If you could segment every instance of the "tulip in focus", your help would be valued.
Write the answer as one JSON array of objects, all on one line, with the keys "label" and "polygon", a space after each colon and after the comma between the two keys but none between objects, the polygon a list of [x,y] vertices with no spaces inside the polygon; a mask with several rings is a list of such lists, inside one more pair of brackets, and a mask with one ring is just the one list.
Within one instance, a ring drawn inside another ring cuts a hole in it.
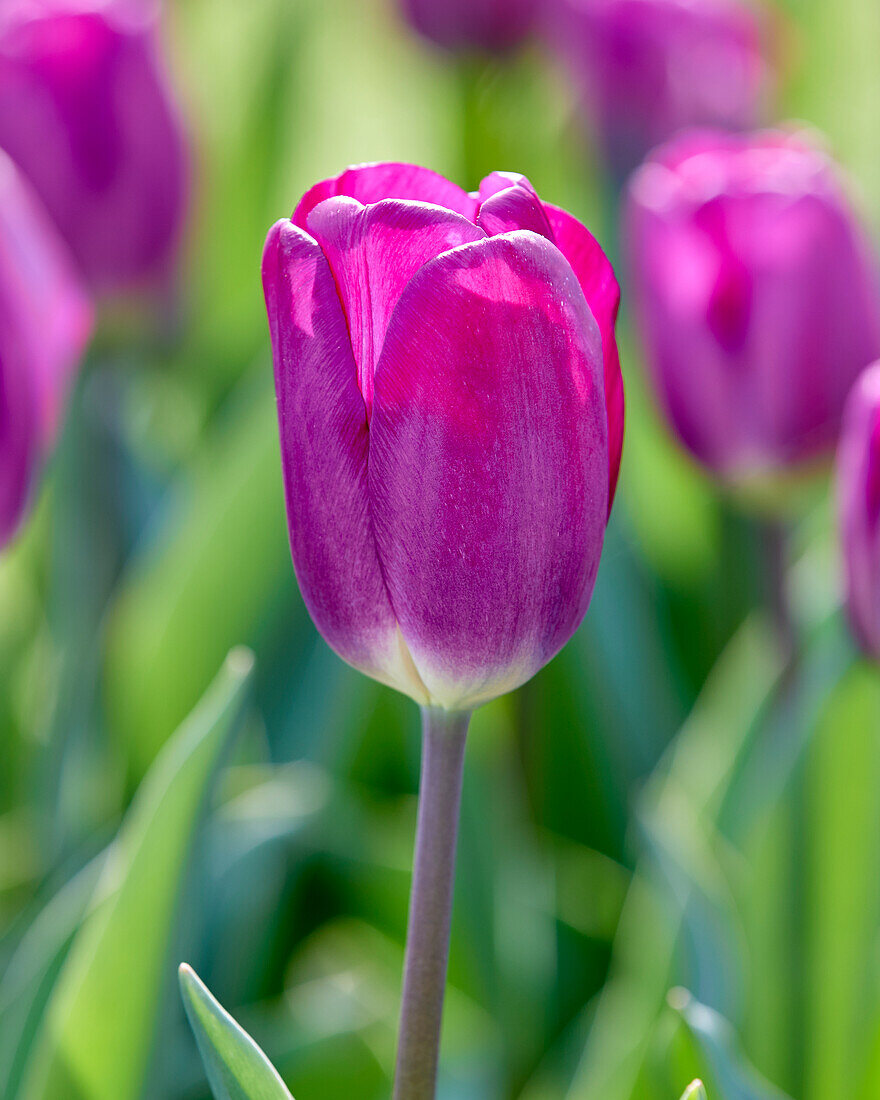
[{"label": "tulip in focus", "polygon": [[568,213],[542,202],[525,177],[494,173],[472,195],[432,172],[403,163],[356,167],[311,188],[288,219],[271,228],[264,253],[263,278],[273,347],[283,470],[292,554],[302,594],[316,625],[330,645],[353,666],[410,695],[423,707],[423,749],[416,844],[393,1100],[432,1100],[435,1088],[449,937],[457,828],[466,733],[472,708],[530,679],[565,643],[580,623],[591,596],[619,465],[623,428],[623,394],[614,331],[619,292],[611,267],[593,237]]},{"label": "tulip in focus", "polygon": [[7,0],[0,12],[0,142],[30,180],[63,235],[91,288],[104,293],[160,282],[168,276],[180,232],[186,197],[186,156],[181,127],[158,52],[156,8],[149,0]]},{"label": "tulip in focus", "polygon": [[477,50],[492,53],[503,53],[517,46],[527,35],[534,23],[538,0],[402,0],[404,13],[415,29],[426,38],[442,48],[457,51]]},{"label": "tulip in focus", "polygon": [[684,128],[703,126],[740,130],[753,128],[760,120],[760,107],[767,89],[769,75],[762,44],[763,29],[756,12],[745,0],[554,0],[550,7],[550,28],[580,94],[583,109],[618,180],[624,180],[650,150]]},{"label": "tulip in focus", "polygon": [[10,160],[0,153],[0,547],[4,546],[15,532],[27,508],[37,475],[55,440],[65,395],[91,330],[91,310],[66,249],[54,227]]},{"label": "tulip in focus", "polygon": [[325,639],[347,662],[426,705],[465,711],[528,680],[563,646],[584,616],[594,582],[619,463],[623,428],[623,395],[614,331],[619,292],[611,267],[590,233],[568,213],[542,202],[525,178],[495,173],[473,195],[427,170],[397,163],[357,167],[311,188],[291,218],[273,226],[265,250],[263,276],[273,343],[285,486],[293,558],[306,604]]},{"label": "tulip in focus", "polygon": [[862,648],[875,659],[880,659],[880,361],[867,368],[856,382],[846,407],[837,458],[837,489],[840,532],[848,613],[855,634]]},{"label": "tulip in focus", "polygon": [[862,369],[880,354],[880,286],[867,236],[852,210],[837,170],[822,151],[801,134],[767,131],[750,136],[699,133],[685,135],[654,154],[631,181],[626,229],[633,297],[653,381],[666,416],[685,447],[720,479],[735,487],[757,487],[774,474],[800,472],[827,459],[835,445],[847,392]]}]

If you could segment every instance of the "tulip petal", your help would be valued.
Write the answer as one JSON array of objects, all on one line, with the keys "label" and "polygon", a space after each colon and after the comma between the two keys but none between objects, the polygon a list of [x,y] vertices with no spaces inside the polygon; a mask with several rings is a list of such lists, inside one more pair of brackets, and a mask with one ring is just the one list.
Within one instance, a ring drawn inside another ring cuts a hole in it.
[{"label": "tulip petal", "polygon": [[68,253],[46,213],[11,162],[0,153],[0,546],[5,544],[20,524],[41,465],[54,445],[65,400],[92,327],[92,311]]},{"label": "tulip petal", "polygon": [[501,171],[494,171],[482,179],[476,198],[482,205],[495,195],[512,187],[517,187],[525,189],[533,194],[538,194],[528,178],[520,173]]},{"label": "tulip petal", "polygon": [[156,19],[146,4],[137,18],[121,3],[88,4],[45,0],[38,3],[0,5],[0,122],[0,145],[23,170],[55,221],[90,285],[104,292],[166,279],[179,239],[187,204],[188,159],[182,125],[158,56]]},{"label": "tulip petal", "polygon": [[484,232],[461,215],[428,204],[388,200],[365,206],[348,196],[325,200],[311,211],[307,218],[307,228],[321,247],[331,267],[344,308],[358,371],[358,381],[369,416],[372,409],[374,372],[391,314],[406,284],[426,262],[456,246],[483,238]]},{"label": "tulip petal", "polygon": [[494,194],[481,204],[477,222],[485,231],[487,235],[492,236],[521,229],[532,231],[553,241],[553,234],[542,202],[530,187],[522,186],[511,186]]},{"label": "tulip petal", "polygon": [[847,609],[852,628],[862,648],[876,658],[880,656],[880,590],[877,583],[880,558],[880,428],[880,362],[865,370],[853,388],[846,407],[837,458],[837,492],[842,554],[846,583]]},{"label": "tulip petal", "polygon": [[392,162],[359,165],[348,169],[337,176],[314,185],[301,199],[292,217],[293,223],[307,229],[306,220],[311,210],[326,199],[337,196],[349,196],[364,204],[376,203],[384,199],[399,199],[425,202],[451,210],[473,221],[476,215],[476,200],[461,188],[433,171],[410,164]]},{"label": "tulip petal", "polygon": [[[31,384],[20,363],[10,364],[4,356],[0,361],[0,474],[0,549],[4,546],[15,532],[25,511],[32,484],[33,476],[40,459],[38,414]],[[6,333],[0,330],[0,345],[6,345]]]},{"label": "tulip petal", "polygon": [[578,625],[589,602],[603,540],[607,508],[607,435],[600,332],[568,263],[551,243],[530,232],[516,232],[456,248],[423,267],[407,286],[393,314],[377,369],[369,457],[369,487],[375,533],[386,582],[404,638],[433,701],[445,707],[469,707],[521,684],[557,652]]},{"label": "tulip petal", "polygon": [[599,326],[603,346],[605,393],[608,419],[609,461],[609,514],[614,499],[622,454],[625,420],[625,403],[623,382],[615,331],[615,327],[620,301],[620,290],[612,266],[596,240],[583,224],[563,209],[544,202],[544,208],[557,246],[571,265]]},{"label": "tulip petal", "polygon": [[293,559],[304,601],[321,634],[340,656],[359,669],[410,694],[423,692],[402,645],[378,560],[371,525],[367,487],[368,429],[344,316],[329,265],[315,241],[287,220],[270,229],[263,260],[263,278],[273,346],[284,483]]}]

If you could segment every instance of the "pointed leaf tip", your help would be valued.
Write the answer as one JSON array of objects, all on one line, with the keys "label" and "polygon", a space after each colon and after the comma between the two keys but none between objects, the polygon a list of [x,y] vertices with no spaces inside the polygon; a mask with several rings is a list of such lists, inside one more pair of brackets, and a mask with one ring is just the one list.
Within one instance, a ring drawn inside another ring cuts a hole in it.
[{"label": "pointed leaf tip", "polygon": [[184,962],[178,969],[183,1002],[198,1045],[215,1100],[293,1100],[279,1075],[260,1048],[213,996],[191,967]]},{"label": "pointed leaf tip", "polygon": [[681,1100],[707,1100],[707,1096],[705,1088],[701,1080],[695,1079],[687,1088],[684,1093]]},{"label": "pointed leaf tip", "polygon": [[[698,1001],[689,991],[676,987],[668,995],[667,1000],[671,1009],[677,1013],[694,1042],[699,1061],[698,1065],[713,1090],[728,1100],[790,1100],[786,1094],[762,1077],[745,1057],[733,1028],[719,1013]],[[681,1100],[702,1100],[702,1093],[688,1091]]]}]

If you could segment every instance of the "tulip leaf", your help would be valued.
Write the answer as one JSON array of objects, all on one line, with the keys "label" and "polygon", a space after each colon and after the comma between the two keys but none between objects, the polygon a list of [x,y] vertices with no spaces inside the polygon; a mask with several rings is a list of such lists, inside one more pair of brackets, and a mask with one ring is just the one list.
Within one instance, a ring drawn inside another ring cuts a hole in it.
[{"label": "tulip leaf", "polygon": [[85,866],[57,892],[33,918],[5,970],[0,988],[0,1100],[13,1100],[17,1096],[33,1042],[39,1033],[40,1022],[69,948],[92,899],[103,863],[103,856],[98,856]]},{"label": "tulip leaf", "polygon": [[698,1001],[686,990],[676,989],[669,994],[669,1004],[676,1011],[695,1045],[699,1061],[705,1066],[706,1076],[725,1100],[786,1100],[786,1094],[765,1080],[746,1060],[739,1048],[738,1040],[730,1024],[718,1013]]},{"label": "tulip leaf", "polygon": [[699,1079],[695,1079],[687,1088],[682,1096],[681,1100],[707,1100],[707,1096],[705,1088],[703,1084]]},{"label": "tulip leaf", "polygon": [[165,741],[198,700],[201,690],[229,648],[240,641],[256,646],[260,630],[272,608],[281,604],[295,616],[295,591],[278,480],[278,440],[270,391],[247,380],[231,398],[228,416],[203,447],[203,459],[181,474],[169,491],[163,507],[163,539],[146,541],[143,551],[130,559],[108,618],[106,692],[113,728],[119,731],[132,777],[139,780]]},{"label": "tulip leaf", "polygon": [[260,1048],[213,996],[192,969],[185,964],[180,967],[180,985],[185,1008],[196,1038],[215,1100],[293,1100],[279,1075]]},{"label": "tulip leaf", "polygon": [[249,651],[233,650],[202,702],[165,747],[139,789],[111,849],[89,913],[75,938],[47,1008],[22,1093],[26,1100],[135,1100],[141,1095],[154,1033],[175,907],[192,838],[209,781],[238,720],[254,660]]}]

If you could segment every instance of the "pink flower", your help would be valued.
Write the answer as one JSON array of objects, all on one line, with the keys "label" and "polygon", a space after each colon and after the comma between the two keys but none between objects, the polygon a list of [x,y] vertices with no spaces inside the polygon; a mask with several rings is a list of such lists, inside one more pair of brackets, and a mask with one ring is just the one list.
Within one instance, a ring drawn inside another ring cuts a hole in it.
[{"label": "pink flower", "polygon": [[832,162],[801,134],[768,132],[747,136],[700,133],[685,135],[653,155],[631,180],[626,230],[634,303],[653,380],[663,409],[681,441],[699,461],[728,482],[741,483],[828,457],[835,444],[846,395],[862,368],[880,354],[880,286],[867,236],[851,208]]},{"label": "pink flower", "polygon": [[839,521],[848,613],[855,634],[864,650],[875,658],[880,658],[880,361],[864,371],[854,386],[846,407],[837,460],[837,489]]},{"label": "pink flower", "polygon": [[23,518],[42,464],[54,444],[65,395],[91,330],[91,308],[75,274],[72,261],[52,224],[10,160],[0,153],[0,547],[8,542]]},{"label": "pink flower", "polygon": [[274,354],[286,496],[293,559],[306,604],[327,642],[349,663],[427,704],[466,709],[513,688],[530,677],[562,647],[582,619],[592,592],[618,469],[623,429],[623,393],[614,332],[619,290],[609,263],[588,231],[566,212],[541,202],[527,179],[495,173],[472,195],[430,171],[401,163],[357,167],[310,189],[292,216],[269,231],[263,273]]},{"label": "pink flower", "polygon": [[154,5],[140,0],[7,0],[0,15],[0,143],[30,180],[63,235],[91,287],[104,293],[164,279],[174,258],[186,202],[187,164],[182,130],[157,49]]},{"label": "pink flower", "polygon": [[517,45],[526,37],[534,22],[539,0],[401,0],[404,12],[415,29],[429,40],[444,48],[461,51],[480,50],[495,53],[503,53]]},{"label": "pink flower", "polygon": [[551,31],[569,68],[582,105],[618,178],[625,178],[653,147],[669,139],[679,130],[697,125],[746,130],[756,125],[769,78],[762,42],[763,29],[753,6],[740,0],[556,0],[550,5]]}]

